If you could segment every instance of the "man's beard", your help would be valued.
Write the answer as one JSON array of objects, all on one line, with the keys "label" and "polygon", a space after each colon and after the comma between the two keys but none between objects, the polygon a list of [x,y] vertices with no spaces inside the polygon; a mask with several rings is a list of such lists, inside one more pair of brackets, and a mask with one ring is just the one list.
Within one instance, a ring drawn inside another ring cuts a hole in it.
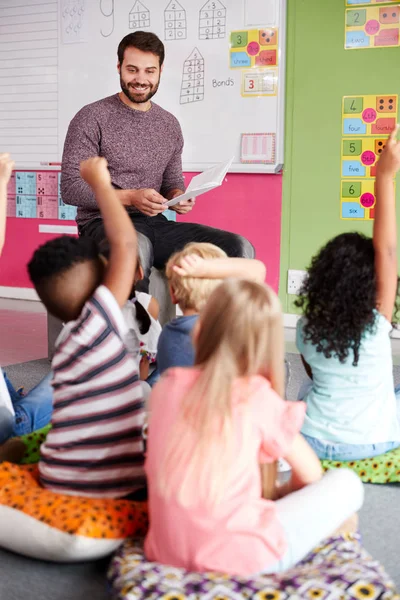
[{"label": "man's beard", "polygon": [[136,103],[144,103],[150,100],[156,93],[159,87],[160,77],[158,81],[155,85],[151,86],[147,94],[139,94],[131,87],[125,83],[120,75],[120,85],[123,92],[131,102]]}]

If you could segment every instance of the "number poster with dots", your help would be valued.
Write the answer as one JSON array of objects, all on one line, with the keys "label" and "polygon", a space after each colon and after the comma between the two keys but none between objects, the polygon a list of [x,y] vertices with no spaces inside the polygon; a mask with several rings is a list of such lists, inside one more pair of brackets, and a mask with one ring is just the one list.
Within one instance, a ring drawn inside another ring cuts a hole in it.
[{"label": "number poster with dots", "polygon": [[398,104],[398,95],[350,96],[343,98],[342,111],[341,181],[341,219],[371,220],[374,218],[376,164],[386,143],[387,137],[394,128],[397,122]]},{"label": "number poster with dots", "polygon": [[364,5],[379,4],[383,4],[398,3],[398,0],[347,0],[346,4],[349,6],[352,5]]},{"label": "number poster with dots", "polygon": [[396,47],[400,45],[400,4],[386,6],[365,6],[353,9],[346,9],[345,32],[345,49],[360,49],[382,47]]},{"label": "number poster with dots", "polygon": [[76,207],[65,205],[61,198],[60,187],[61,173],[58,171],[14,171],[10,179],[7,190],[7,217],[51,219],[68,220],[75,220],[76,214]]},{"label": "number poster with dots", "polygon": [[244,31],[235,31],[231,32],[230,43],[230,68],[234,69],[236,68],[240,69],[254,67],[264,68],[278,65],[278,32],[276,28],[271,29],[256,29]]}]

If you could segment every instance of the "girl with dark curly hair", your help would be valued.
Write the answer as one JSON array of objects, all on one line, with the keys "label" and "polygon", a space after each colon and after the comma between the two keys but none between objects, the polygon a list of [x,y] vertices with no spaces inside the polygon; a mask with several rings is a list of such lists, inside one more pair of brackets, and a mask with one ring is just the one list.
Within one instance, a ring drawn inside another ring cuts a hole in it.
[{"label": "girl with dark curly hair", "polygon": [[400,389],[394,390],[390,338],[391,322],[398,292],[397,257],[397,240],[394,179],[400,167],[400,142],[396,139],[397,127],[391,134],[377,165],[375,219],[372,239],[356,232],[342,234],[329,241],[313,259],[296,303],[304,311],[297,327],[297,345],[307,372],[312,381],[304,385],[298,396],[307,402],[307,412],[302,432],[319,457],[335,460],[356,460],[381,454],[400,445]]}]

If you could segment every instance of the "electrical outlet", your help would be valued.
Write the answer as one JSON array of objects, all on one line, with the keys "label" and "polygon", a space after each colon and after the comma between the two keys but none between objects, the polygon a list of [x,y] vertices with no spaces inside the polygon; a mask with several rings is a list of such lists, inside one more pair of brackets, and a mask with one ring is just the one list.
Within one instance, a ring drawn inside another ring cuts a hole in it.
[{"label": "electrical outlet", "polygon": [[299,292],[303,282],[306,276],[306,271],[298,270],[288,270],[287,293],[293,295],[297,295]]}]

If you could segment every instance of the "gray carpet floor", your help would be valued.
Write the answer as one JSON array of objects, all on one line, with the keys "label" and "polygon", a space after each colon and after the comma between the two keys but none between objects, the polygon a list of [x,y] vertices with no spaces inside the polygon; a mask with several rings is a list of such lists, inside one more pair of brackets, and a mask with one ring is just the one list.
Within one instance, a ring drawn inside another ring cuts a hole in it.
[{"label": "gray carpet floor", "polygon": [[[4,551],[0,549],[0,600],[24,600],[28,598],[46,600],[107,600],[108,596],[105,577],[108,560],[76,565],[61,565],[32,560]],[[397,553],[399,549],[397,526],[400,522],[400,486],[392,485],[365,485],[365,503],[360,513],[360,528],[366,549],[383,564],[400,590],[400,564]],[[5,369],[15,386],[24,385],[26,390],[31,389],[48,373],[50,366],[46,358],[19,365],[10,366]],[[300,385],[306,376],[298,355],[288,353],[287,358],[290,364],[291,374],[286,396],[290,399],[296,398]],[[394,374],[396,384],[400,382],[400,367],[395,367]]]}]

